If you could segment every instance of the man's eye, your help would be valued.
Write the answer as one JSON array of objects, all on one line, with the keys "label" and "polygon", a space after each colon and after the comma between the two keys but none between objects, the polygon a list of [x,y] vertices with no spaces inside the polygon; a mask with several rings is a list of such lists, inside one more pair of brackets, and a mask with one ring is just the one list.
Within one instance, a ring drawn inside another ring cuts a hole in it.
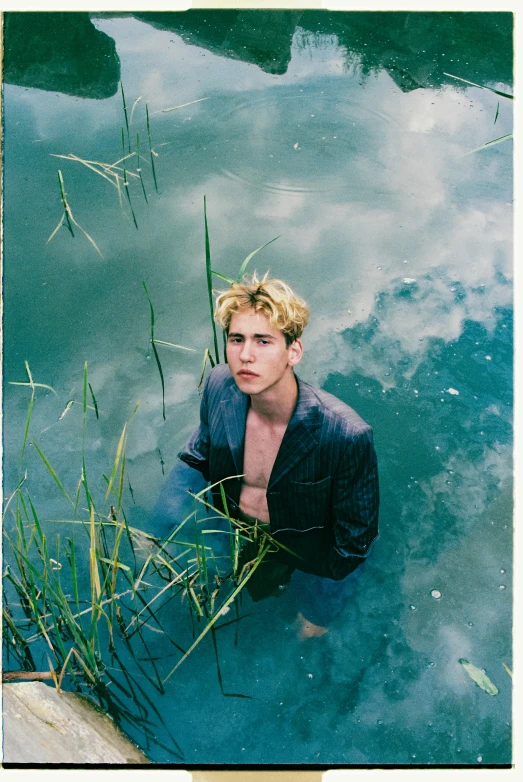
[{"label": "man's eye", "polygon": [[271,343],[267,340],[260,340],[260,344],[267,345]]}]

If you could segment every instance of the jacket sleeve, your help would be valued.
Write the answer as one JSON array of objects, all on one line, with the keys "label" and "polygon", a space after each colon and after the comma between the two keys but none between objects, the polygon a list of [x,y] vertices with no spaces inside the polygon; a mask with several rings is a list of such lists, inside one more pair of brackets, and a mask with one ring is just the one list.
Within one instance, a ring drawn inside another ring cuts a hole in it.
[{"label": "jacket sleeve", "polygon": [[210,436],[208,422],[208,396],[210,375],[205,384],[200,407],[200,423],[197,429],[189,439],[182,451],[178,453],[178,457],[186,463],[203,474],[204,477],[208,482],[210,473],[209,468]]},{"label": "jacket sleeve", "polygon": [[341,460],[339,468],[333,479],[332,498],[332,510],[334,542],[328,553],[328,563],[329,577],[338,580],[343,578],[358,567],[366,558],[378,533],[379,490],[377,460],[373,444],[372,428],[366,427],[354,437],[348,445]]}]

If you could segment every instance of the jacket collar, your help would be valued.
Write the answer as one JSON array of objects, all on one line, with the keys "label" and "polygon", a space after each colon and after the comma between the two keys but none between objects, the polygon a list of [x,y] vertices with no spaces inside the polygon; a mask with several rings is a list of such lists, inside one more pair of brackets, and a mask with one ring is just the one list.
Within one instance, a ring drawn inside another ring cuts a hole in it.
[{"label": "jacket collar", "polygon": [[[269,488],[271,488],[318,444],[318,438],[313,434],[320,424],[321,418],[316,395],[313,388],[296,376],[298,387],[298,400],[282,440],[269,481]],[[244,447],[246,420],[249,403],[249,396],[241,391],[231,376],[228,391],[221,403],[227,438],[237,473],[243,474]]]}]

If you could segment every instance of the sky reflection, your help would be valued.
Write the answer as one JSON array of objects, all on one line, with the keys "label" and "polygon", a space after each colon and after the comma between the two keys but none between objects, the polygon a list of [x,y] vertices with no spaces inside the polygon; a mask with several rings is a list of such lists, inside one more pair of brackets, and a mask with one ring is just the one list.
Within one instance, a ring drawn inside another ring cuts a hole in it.
[{"label": "sky reflection", "polygon": [[[135,502],[128,495],[129,518],[140,523],[155,501],[166,471],[197,422],[202,352],[211,342],[204,272],[203,199],[206,195],[214,269],[233,277],[248,252],[280,235],[250,266],[286,279],[312,306],[300,376],[340,396],[374,426],[383,488],[382,532],[374,553],[356,580],[341,628],[307,651],[291,638],[285,596],[260,607],[233,656],[223,653],[224,677],[263,703],[265,723],[276,729],[259,741],[259,714],[248,701],[220,699],[221,719],[196,707],[199,671],[214,664],[211,648],[186,662],[186,678],[169,692],[178,714],[188,715],[180,731],[199,759],[229,762],[301,762],[306,749],[308,762],[475,762],[479,753],[497,763],[509,756],[510,685],[500,662],[509,663],[511,462],[512,141],[467,156],[474,147],[511,132],[511,101],[501,99],[496,125],[497,96],[484,90],[449,85],[404,91],[385,70],[362,73],[336,35],[295,34],[286,73],[268,73],[255,63],[229,59],[133,18],[98,19],[94,25],[115,40],[128,104],[136,103],[133,127],[145,144],[144,105],[149,103],[160,195],[155,195],[147,158],[142,162],[150,203],[145,205],[137,181],[130,186],[139,229],[123,214],[111,185],[83,166],[50,156],[57,153],[113,162],[121,155],[122,97],[92,100],[6,85],[5,90],[5,380],[23,380],[26,359],[37,381],[55,386],[60,398],[38,393],[32,432],[66,485],[75,486],[79,478],[81,410],[78,404],[58,422],[68,398],[81,399],[81,373],[84,360],[100,406],[100,419],[90,421],[87,451],[91,476],[109,470],[119,435],[138,399],[141,404],[130,430],[127,455]],[[5,486],[15,483],[27,402],[25,390],[5,386]],[[149,312],[141,281],[145,281],[156,310],[156,337],[197,349],[197,353],[162,349],[168,422],[163,423],[160,381],[149,344]],[[62,212],[55,173],[62,169],[72,210],[100,247],[103,260],[81,234],[73,240],[64,230],[45,245]],[[456,659],[469,656],[490,670],[501,688],[498,701],[476,691]],[[48,512],[60,510],[34,453],[28,460]],[[242,745],[229,744],[234,726],[242,728]],[[162,109],[201,99],[209,99],[165,114]],[[422,80],[414,56],[407,73]],[[223,630],[223,650],[234,639]],[[159,655],[168,648],[155,636]]]}]

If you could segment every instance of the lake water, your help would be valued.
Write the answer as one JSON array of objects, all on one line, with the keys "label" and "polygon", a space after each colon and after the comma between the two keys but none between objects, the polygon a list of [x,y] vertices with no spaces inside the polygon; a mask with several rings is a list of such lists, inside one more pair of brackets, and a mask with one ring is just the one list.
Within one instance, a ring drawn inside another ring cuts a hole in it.
[{"label": "lake water", "polygon": [[[7,496],[19,481],[19,459],[29,392],[8,382],[26,380],[25,360],[36,382],[52,385],[58,395],[38,390],[30,433],[73,493],[81,473],[81,407],[77,404],[58,422],[68,400],[82,401],[82,369],[86,360],[101,416],[90,420],[86,456],[91,477],[110,471],[122,426],[140,401],[128,438],[127,468],[134,495],[126,490],[125,505],[131,524],[145,524],[165,477],[198,420],[198,387],[204,348],[212,346],[205,273],[203,199],[206,195],[213,268],[234,277],[246,254],[279,235],[250,265],[288,281],[310,304],[312,314],[299,375],[349,403],[374,429],[381,485],[380,537],[366,566],[355,573],[346,607],[323,638],[298,641],[288,595],[254,604],[244,595],[236,647],[234,624],[217,633],[223,689],[249,698],[222,696],[211,641],[207,638],[169,679],[163,696],[128,662],[145,695],[122,725],[153,761],[189,764],[506,764],[511,762],[511,680],[502,663],[512,669],[512,140],[466,154],[512,132],[512,100],[452,78],[449,74],[508,93],[512,91],[511,15],[490,13],[355,13],[230,11],[112,15],[8,14],[6,23],[4,193],[4,491]],[[129,185],[138,231],[128,207],[108,181],[64,154],[112,164],[122,156],[122,80],[131,123],[131,141],[140,133],[145,199],[138,178]],[[62,497],[31,446],[26,459],[34,498],[44,518],[67,518]],[[166,384],[166,421],[162,416],[161,382],[150,348],[149,306],[141,283],[145,281],[156,312],[156,338],[197,349],[194,353],[159,346]],[[73,216],[96,243],[103,258],[78,228],[73,238],[64,227],[46,244],[63,211],[56,171],[60,169]],[[159,672],[165,677],[180,656],[163,634],[149,632]],[[458,660],[463,658],[485,671],[500,691],[491,697],[474,683]],[[174,601],[159,614],[172,637],[187,629]],[[151,173],[144,104],[149,107],[158,194]]]}]

